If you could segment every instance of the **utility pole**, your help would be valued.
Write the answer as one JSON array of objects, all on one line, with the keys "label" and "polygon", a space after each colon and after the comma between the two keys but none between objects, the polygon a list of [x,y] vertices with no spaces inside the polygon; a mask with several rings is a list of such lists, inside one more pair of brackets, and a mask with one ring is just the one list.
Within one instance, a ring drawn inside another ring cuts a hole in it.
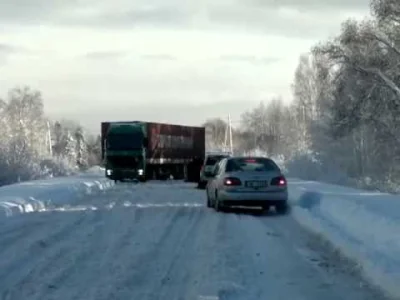
[{"label": "utility pole", "polygon": [[[224,139],[223,150],[221,151],[228,152],[229,152],[233,154],[233,148],[232,129],[232,124],[230,114],[228,114],[228,120],[227,125],[225,129],[225,134]],[[229,140],[229,147],[228,144],[228,138]]]},{"label": "utility pole", "polygon": [[52,152],[52,139],[51,134],[50,123],[51,122],[47,121],[47,139],[46,139],[48,142],[48,150],[51,157],[52,157],[53,153]]},{"label": "utility pole", "polygon": [[229,124],[229,120],[228,118],[228,122],[226,127],[225,130],[224,142],[222,151],[227,151],[227,142],[228,138]]}]

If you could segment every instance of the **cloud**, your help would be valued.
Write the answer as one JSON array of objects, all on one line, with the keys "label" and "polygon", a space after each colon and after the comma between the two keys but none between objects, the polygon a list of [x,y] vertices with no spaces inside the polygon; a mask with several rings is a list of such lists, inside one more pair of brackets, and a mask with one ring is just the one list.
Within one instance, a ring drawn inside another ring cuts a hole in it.
[{"label": "cloud", "polygon": [[243,55],[224,55],[220,56],[220,61],[235,62],[245,63],[256,64],[271,64],[279,61],[280,59],[281,58],[271,57],[262,57]]},{"label": "cloud", "polygon": [[9,44],[1,43],[0,44],[0,54],[11,54],[21,52],[23,49],[21,47],[17,47]]},{"label": "cloud", "polygon": [[250,2],[250,5],[254,5],[259,7],[278,8],[293,8],[302,11],[318,10],[319,11],[328,11],[332,12],[332,9],[337,10],[353,10],[362,11],[368,8],[369,0],[255,0],[247,1],[245,2]]},{"label": "cloud", "polygon": [[168,61],[176,61],[177,59],[177,57],[172,55],[166,54],[150,54],[148,55],[142,55],[141,57],[146,60],[151,60]]},{"label": "cloud", "polygon": [[25,48],[20,46],[16,46],[12,44],[2,43],[0,43],[0,65],[2,65],[2,66],[6,64],[8,60],[12,55],[24,53],[24,54],[31,53]]},{"label": "cloud", "polygon": [[366,0],[252,0],[213,0],[197,1],[169,0],[168,4],[160,0],[147,1],[141,0],[100,0],[96,1],[90,0],[57,0],[53,1],[39,0],[0,0],[0,23],[29,24],[33,22],[45,24],[68,26],[78,26],[121,29],[129,29],[147,27],[181,29],[186,28],[207,29],[211,30],[226,29],[249,31],[271,34],[284,34],[288,36],[318,37],[338,26],[338,15],[356,11],[363,13],[369,8]]},{"label": "cloud", "polygon": [[83,55],[84,58],[96,60],[111,59],[118,58],[122,57],[126,55],[126,52],[114,51],[91,51],[93,52],[89,52]]},{"label": "cloud", "polygon": [[1,23],[26,24],[38,23],[42,23],[47,21],[56,17],[57,14],[65,9],[70,9],[74,5],[78,4],[78,0],[70,0],[66,1],[62,0],[12,0],[13,1],[5,0],[0,0],[0,17]]},{"label": "cloud", "polygon": [[125,25],[129,26],[142,25],[165,26],[184,25],[190,17],[184,11],[172,6],[159,6],[161,7],[144,8],[140,7],[129,9],[129,8],[125,11],[121,12],[117,11],[101,12],[93,15],[92,19],[80,20],[76,20],[77,22],[81,22],[89,24],[100,25],[109,25],[114,26]]}]

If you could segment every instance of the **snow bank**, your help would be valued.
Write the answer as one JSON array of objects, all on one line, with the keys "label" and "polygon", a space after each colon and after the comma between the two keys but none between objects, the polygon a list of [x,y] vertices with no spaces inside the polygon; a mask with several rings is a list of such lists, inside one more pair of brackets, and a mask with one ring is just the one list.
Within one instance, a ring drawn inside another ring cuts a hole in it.
[{"label": "snow bank", "polygon": [[43,180],[30,181],[17,184],[0,187],[0,218],[12,216],[19,214],[43,210],[51,207],[55,205],[65,204],[74,201],[78,200],[88,194],[99,192],[111,187],[114,183],[104,177],[104,169],[95,166],[86,172],[75,176],[61,177]]},{"label": "snow bank", "polygon": [[335,245],[344,254],[358,263],[367,279],[374,284],[382,288],[393,296],[400,298],[400,197],[389,194],[363,191],[351,188],[309,181],[304,181],[292,179],[289,186],[290,199],[293,205],[293,215],[302,225],[315,232],[320,234]]}]

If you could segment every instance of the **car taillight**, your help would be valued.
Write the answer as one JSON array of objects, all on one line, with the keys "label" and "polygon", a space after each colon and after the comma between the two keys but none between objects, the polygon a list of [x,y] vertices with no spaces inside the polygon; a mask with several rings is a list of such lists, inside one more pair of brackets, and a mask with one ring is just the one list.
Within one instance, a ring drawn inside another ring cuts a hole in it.
[{"label": "car taillight", "polygon": [[241,183],[240,179],[233,177],[229,177],[224,179],[224,185],[227,186],[237,186],[241,185]]},{"label": "car taillight", "polygon": [[276,186],[286,186],[287,182],[285,177],[283,176],[278,176],[280,177],[276,177],[271,180],[271,185]]}]

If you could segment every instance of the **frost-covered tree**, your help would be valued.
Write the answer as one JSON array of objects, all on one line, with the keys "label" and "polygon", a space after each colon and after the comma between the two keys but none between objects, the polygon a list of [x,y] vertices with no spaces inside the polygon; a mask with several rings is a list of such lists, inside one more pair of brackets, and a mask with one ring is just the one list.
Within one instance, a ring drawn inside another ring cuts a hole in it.
[{"label": "frost-covered tree", "polygon": [[6,98],[0,101],[0,170],[0,185],[9,184],[15,182],[52,176],[66,175],[70,174],[79,167],[83,168],[100,162],[99,148],[100,142],[94,138],[92,144],[91,160],[89,163],[88,143],[89,139],[80,125],[75,122],[64,120],[51,122],[44,112],[44,103],[41,92],[27,87],[18,87],[10,90]]},{"label": "frost-covered tree", "polygon": [[87,150],[88,154],[88,166],[99,165],[101,165],[101,137],[99,134],[97,137],[92,135],[88,135],[86,139]]},{"label": "frost-covered tree", "polygon": [[34,152],[35,155],[41,155],[46,151],[44,143],[46,134],[44,109],[43,100],[40,92],[32,90],[27,87],[22,88],[16,88],[10,91],[8,103],[6,109],[6,118],[9,125],[12,129],[14,138],[19,140],[18,144],[29,149]]},{"label": "frost-covered tree", "polygon": [[71,162],[71,164],[76,164],[77,159],[76,142],[75,138],[74,137],[71,132],[67,129],[63,137],[63,156],[68,159],[69,162]]},{"label": "frost-covered tree", "polygon": [[209,150],[215,150],[220,149],[224,146],[225,140],[225,136],[228,123],[223,120],[219,118],[213,118],[215,119],[210,119],[206,121],[203,125],[205,127],[206,131],[206,148]]},{"label": "frost-covered tree", "polygon": [[88,164],[88,149],[85,137],[84,131],[82,127],[80,127],[76,129],[74,136],[76,143],[76,161],[79,168],[86,168]]},{"label": "frost-covered tree", "polygon": [[272,99],[266,102],[262,102],[254,108],[242,114],[242,119],[241,123],[242,135],[245,140],[243,142],[248,145],[253,149],[260,148],[270,155],[274,155],[283,152],[283,146],[288,140],[284,132],[285,122],[290,121],[290,116],[285,115],[287,112],[282,99],[276,98],[277,99]]},{"label": "frost-covered tree", "polygon": [[293,92],[294,100],[292,105],[299,131],[299,141],[306,140],[305,146],[318,157],[320,164],[327,170],[332,168],[332,164],[347,174],[347,176],[361,181],[368,177],[375,181],[380,185],[400,179],[400,89],[400,25],[399,21],[400,2],[392,0],[372,0],[371,5],[372,18],[362,21],[348,20],[342,24],[342,28],[336,37],[319,43],[306,58],[302,57],[295,75]]}]

